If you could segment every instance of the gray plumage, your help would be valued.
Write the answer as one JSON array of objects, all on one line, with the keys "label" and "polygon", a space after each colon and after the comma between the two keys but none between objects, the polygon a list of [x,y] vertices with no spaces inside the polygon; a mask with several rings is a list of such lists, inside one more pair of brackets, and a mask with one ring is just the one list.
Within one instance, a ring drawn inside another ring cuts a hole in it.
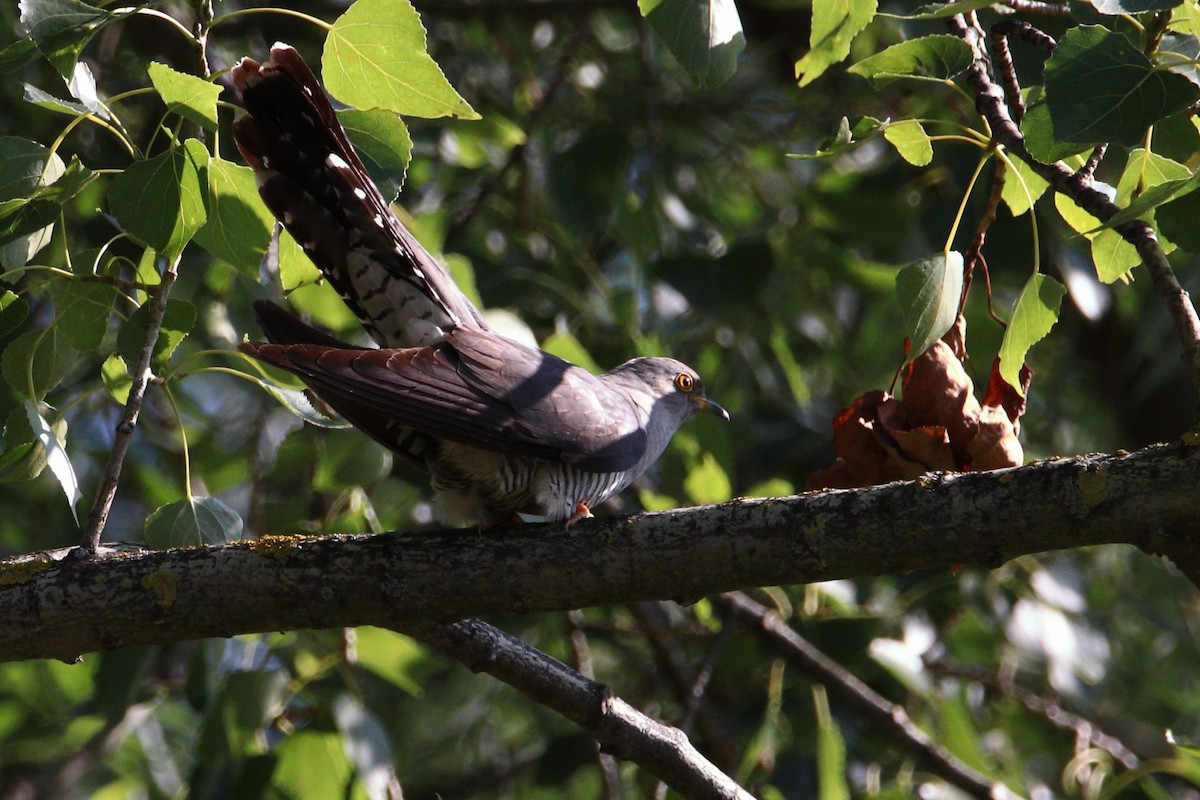
[{"label": "gray plumage", "polygon": [[238,146],[256,173],[263,199],[339,292],[383,349],[351,347],[307,325],[272,303],[256,303],[260,323],[271,342],[242,344],[243,351],[297,375],[339,414],[382,444],[417,462],[432,474],[438,519],[451,523],[471,518],[485,524],[511,521],[517,513],[573,521],[624,488],[655,462],[682,423],[699,411],[729,419],[723,408],[707,399],[701,379],[688,366],[669,358],[636,358],[600,376],[494,333],[444,270],[394,217],[354,152],[315,78],[294,50],[277,44],[265,66],[244,58],[233,71],[235,85],[250,114],[234,124]]}]

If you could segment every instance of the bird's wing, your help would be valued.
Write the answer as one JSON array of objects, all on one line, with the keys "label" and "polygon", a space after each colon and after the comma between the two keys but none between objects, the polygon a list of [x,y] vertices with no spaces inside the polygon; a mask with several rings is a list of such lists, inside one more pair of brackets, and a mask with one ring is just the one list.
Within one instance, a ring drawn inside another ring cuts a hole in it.
[{"label": "bird's wing", "polygon": [[633,468],[646,450],[646,434],[626,396],[584,370],[542,352],[524,347],[488,331],[451,331],[444,343],[418,348],[366,350],[317,344],[242,344],[242,350],[299,376],[326,402],[379,441],[390,446],[389,430],[400,426],[481,449],[564,462],[592,472],[616,472]]},{"label": "bird's wing", "polygon": [[479,312],[436,260],[418,242],[391,211],[349,141],[323,89],[298,53],[289,46],[275,45],[265,65],[245,58],[232,70],[235,87],[249,114],[234,123],[235,140],[246,161],[255,171],[262,199],[341,295],[376,341],[388,347],[412,347],[439,341],[443,332],[453,326],[487,329]]}]

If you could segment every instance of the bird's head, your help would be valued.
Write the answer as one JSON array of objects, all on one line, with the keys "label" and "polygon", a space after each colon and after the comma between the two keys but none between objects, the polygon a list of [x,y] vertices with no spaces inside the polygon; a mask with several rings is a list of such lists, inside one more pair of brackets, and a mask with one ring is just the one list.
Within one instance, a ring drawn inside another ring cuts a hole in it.
[{"label": "bird's head", "polygon": [[696,413],[710,414],[726,421],[730,419],[729,413],[719,404],[708,397],[702,380],[695,371],[683,363],[671,358],[648,357],[633,359],[613,369],[605,377],[629,390],[640,405],[644,403],[651,417],[660,416],[671,418],[677,426]]}]

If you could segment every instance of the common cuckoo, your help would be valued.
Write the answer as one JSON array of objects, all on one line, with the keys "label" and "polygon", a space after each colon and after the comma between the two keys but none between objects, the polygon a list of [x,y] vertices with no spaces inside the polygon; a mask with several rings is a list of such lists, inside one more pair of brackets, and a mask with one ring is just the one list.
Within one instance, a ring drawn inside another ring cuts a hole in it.
[{"label": "common cuckoo", "polygon": [[547,353],[492,332],[477,309],[390,210],[347,137],[318,81],[294,49],[277,43],[265,65],[244,57],[233,70],[234,85],[247,111],[234,125],[237,146],[255,172],[261,197],[362,322],[380,348],[353,347],[315,329],[273,303],[256,303],[259,320],[270,343],[244,343],[242,351],[299,376],[318,397],[374,440],[416,462],[433,476],[435,517],[448,524],[473,519],[484,525],[511,521],[519,515],[573,522],[631,483],[657,460],[680,425],[699,411],[729,420],[727,411],[707,397],[700,376],[681,362],[667,358],[635,358],[599,376]]}]

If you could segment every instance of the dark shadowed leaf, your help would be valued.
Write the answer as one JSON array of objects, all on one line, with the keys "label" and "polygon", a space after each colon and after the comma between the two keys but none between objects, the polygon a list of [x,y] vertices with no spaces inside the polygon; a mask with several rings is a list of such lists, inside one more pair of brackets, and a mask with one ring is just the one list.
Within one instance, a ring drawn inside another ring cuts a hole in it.
[{"label": "dark shadowed leaf", "polygon": [[402,119],[395,113],[381,110],[361,111],[352,109],[339,112],[338,116],[368,170],[384,197],[390,202],[396,198],[403,185],[406,171],[411,157],[412,141],[407,128]]},{"label": "dark shadowed leaf", "polygon": [[170,260],[175,260],[206,220],[208,152],[199,141],[193,139],[155,157],[134,163],[112,181],[109,193],[111,211],[124,230],[140,242],[158,251]]},{"label": "dark shadowed leaf", "polygon": [[909,357],[913,358],[921,354],[950,329],[957,316],[963,281],[963,257],[956,251],[950,251],[904,266],[896,277],[896,291],[911,343]]},{"label": "dark shadowed leaf", "polygon": [[257,277],[263,256],[269,245],[274,218],[259,198],[253,172],[250,168],[213,157],[208,168],[209,194],[208,214],[205,223],[194,235],[195,242],[213,255],[231,264],[249,276]]},{"label": "dark shadowed leaf", "polygon": [[1059,42],[1045,69],[1045,90],[1056,141],[1094,143],[1113,142],[1127,146],[1137,145],[1150,125],[1186,107],[1200,97],[1200,90],[1184,76],[1155,68],[1149,58],[1125,36],[1095,25],[1084,25],[1070,30]]},{"label": "dark shadowed leaf", "polygon": [[[175,349],[191,330],[195,323],[196,317],[195,307],[190,303],[172,298],[168,300],[160,333],[156,342],[151,362],[152,366],[161,364],[168,360]],[[137,364],[146,335],[151,305],[147,303],[138,308],[129,318],[121,328],[117,337],[118,352],[130,368]]]},{"label": "dark shadowed leaf", "polygon": [[147,544],[154,549],[177,547],[224,544],[241,538],[243,523],[241,517],[227,505],[214,497],[195,497],[178,501],[159,508],[147,519],[144,533]]},{"label": "dark shadowed leaf", "polygon": [[732,0],[640,0],[639,7],[651,27],[700,88],[718,86],[729,79],[736,69],[738,56],[745,47],[746,42],[737,8]]}]

